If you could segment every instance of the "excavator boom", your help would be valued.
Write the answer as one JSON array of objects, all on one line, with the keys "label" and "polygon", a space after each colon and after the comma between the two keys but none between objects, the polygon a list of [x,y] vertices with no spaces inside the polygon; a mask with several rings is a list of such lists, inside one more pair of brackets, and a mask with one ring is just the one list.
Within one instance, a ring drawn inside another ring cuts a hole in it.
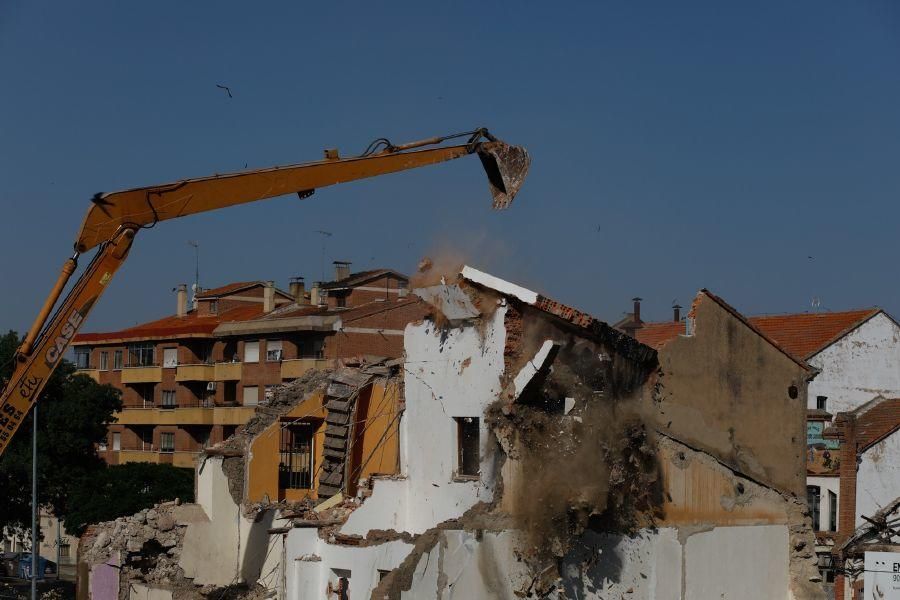
[{"label": "excavator boom", "polygon": [[[490,135],[485,128],[469,132],[396,145],[385,139],[375,140],[363,155],[341,159],[336,150],[327,150],[323,161],[214,176],[96,195],[83,222],[75,243],[76,254],[65,262],[58,279],[16,354],[16,368],[0,394],[0,451],[1,455],[89,313],[126,257],[137,231],[161,221],[292,193],[305,198],[321,187],[422,167],[477,153],[487,174],[494,208],[506,208],[516,195],[528,171],[531,159],[523,148],[508,145]],[[51,318],[51,314],[76,267],[79,254],[96,247],[98,251]],[[444,141],[468,136],[466,144],[440,146]]]}]

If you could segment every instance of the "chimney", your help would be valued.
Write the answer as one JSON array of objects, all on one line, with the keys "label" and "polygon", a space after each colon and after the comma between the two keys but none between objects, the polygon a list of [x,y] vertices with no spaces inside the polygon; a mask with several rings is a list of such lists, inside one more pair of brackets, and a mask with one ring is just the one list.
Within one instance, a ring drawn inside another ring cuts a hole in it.
[{"label": "chimney", "polygon": [[264,288],[263,305],[263,309],[264,313],[270,313],[275,308],[274,285],[274,281],[267,281]]},{"label": "chimney", "polygon": [[298,305],[306,304],[305,293],[305,283],[303,277],[292,277],[290,281],[290,288],[289,286],[290,294]]},{"label": "chimney", "polygon": [[176,289],[177,303],[177,317],[184,317],[187,313],[187,284],[179,284]]},{"label": "chimney", "polygon": [[673,306],[673,321],[676,322],[680,322],[680,311],[682,307],[680,305],[676,304],[674,305]]},{"label": "chimney", "polygon": [[310,293],[310,304],[314,306],[318,306],[320,294],[321,282],[315,281],[312,285]]},{"label": "chimney", "polygon": [[346,261],[332,261],[335,269],[335,281],[341,281],[348,278],[350,274],[350,265],[353,263]]},{"label": "chimney", "polygon": [[642,298],[636,297],[631,300],[633,300],[633,321],[636,325],[642,323],[640,310]]}]

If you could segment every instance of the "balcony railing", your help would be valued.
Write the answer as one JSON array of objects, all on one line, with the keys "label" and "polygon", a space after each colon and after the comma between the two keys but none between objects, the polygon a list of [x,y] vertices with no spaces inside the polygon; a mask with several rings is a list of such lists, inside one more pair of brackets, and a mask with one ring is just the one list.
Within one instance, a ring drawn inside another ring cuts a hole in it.
[{"label": "balcony railing", "polygon": [[76,370],[76,373],[86,375],[90,377],[94,380],[99,383],[100,379],[99,373],[101,372],[97,369],[89,368],[81,368]]},{"label": "balcony railing", "polygon": [[208,407],[198,406],[164,408],[160,406],[144,408],[136,407],[127,407],[116,414],[117,424],[128,425],[242,425],[254,414],[255,408],[251,406],[220,406]]},{"label": "balcony railing", "polygon": [[119,464],[131,462],[158,463],[168,463],[180,467],[195,467],[199,453],[185,451],[163,452],[155,450],[122,450],[118,452],[119,456]]},{"label": "balcony railing", "polygon": [[237,381],[241,379],[242,373],[242,362],[223,362],[214,364],[214,381]]},{"label": "balcony railing", "polygon": [[122,368],[121,377],[122,384],[137,383],[158,383],[162,381],[162,367],[158,366],[131,366]]},{"label": "balcony railing", "polygon": [[175,379],[178,382],[188,382],[193,381],[206,382],[215,381],[215,366],[212,364],[178,364]]},{"label": "balcony railing", "polygon": [[283,360],[281,364],[281,379],[294,379],[300,377],[310,370],[323,369],[334,366],[334,362],[332,359],[314,358],[301,358],[293,359]]}]

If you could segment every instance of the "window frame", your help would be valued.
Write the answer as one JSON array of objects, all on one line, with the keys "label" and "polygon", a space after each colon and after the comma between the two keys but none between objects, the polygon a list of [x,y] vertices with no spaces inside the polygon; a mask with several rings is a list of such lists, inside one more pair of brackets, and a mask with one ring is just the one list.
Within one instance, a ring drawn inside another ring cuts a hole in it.
[{"label": "window frame", "polygon": [[155,366],[156,356],[156,348],[154,343],[135,343],[128,346],[128,367],[144,367]]},{"label": "window frame", "polygon": [[[161,408],[168,409],[174,409],[178,407],[177,396],[177,391],[169,389],[162,389],[161,392]],[[166,401],[170,398],[171,402]]]},{"label": "window frame", "polygon": [[813,531],[821,531],[821,486],[815,485],[807,485],[807,499],[808,507],[812,521]]},{"label": "window frame", "polygon": [[[175,432],[160,432],[160,453],[171,454],[175,452]],[[168,447],[164,441],[168,439],[172,440],[171,441],[171,447]]]},{"label": "window frame", "polygon": [[119,349],[120,350],[114,350],[113,355],[113,370],[122,370],[124,363],[124,354],[123,350]]},{"label": "window frame", "polygon": [[92,349],[88,347],[74,347],[74,354],[76,369],[90,369],[90,361]]},{"label": "window frame", "polygon": [[108,351],[99,351],[99,370],[104,371],[109,371],[109,355]]},{"label": "window frame", "polygon": [[[243,362],[252,364],[260,362],[260,340],[254,341],[245,341],[243,345]],[[255,354],[256,356],[254,360],[248,359],[248,354],[249,348],[252,348],[255,347]]]},{"label": "window frame", "polygon": [[266,340],[266,362],[281,362],[283,359],[283,340],[280,339],[276,340]]},{"label": "window frame", "polygon": [[[454,474],[454,479],[461,480],[477,480],[481,478],[480,462],[481,438],[480,417],[454,417],[456,433],[456,446],[457,450]],[[468,454],[473,451],[472,442],[466,443],[466,438],[471,436],[474,431],[474,449],[475,457]]]},{"label": "window frame", "polygon": [[[242,389],[241,400],[241,406],[259,406],[259,386],[255,385],[249,386],[245,385]],[[248,390],[255,390],[255,402],[247,405],[247,394]]]}]

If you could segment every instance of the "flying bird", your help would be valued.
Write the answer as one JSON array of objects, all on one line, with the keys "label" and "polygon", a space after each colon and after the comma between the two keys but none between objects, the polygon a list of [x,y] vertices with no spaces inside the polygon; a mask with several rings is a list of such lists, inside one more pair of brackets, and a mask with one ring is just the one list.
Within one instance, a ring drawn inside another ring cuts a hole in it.
[{"label": "flying bird", "polygon": [[225,90],[227,93],[229,98],[233,98],[233,96],[231,92],[229,87],[220,84],[216,84],[216,87]]}]

